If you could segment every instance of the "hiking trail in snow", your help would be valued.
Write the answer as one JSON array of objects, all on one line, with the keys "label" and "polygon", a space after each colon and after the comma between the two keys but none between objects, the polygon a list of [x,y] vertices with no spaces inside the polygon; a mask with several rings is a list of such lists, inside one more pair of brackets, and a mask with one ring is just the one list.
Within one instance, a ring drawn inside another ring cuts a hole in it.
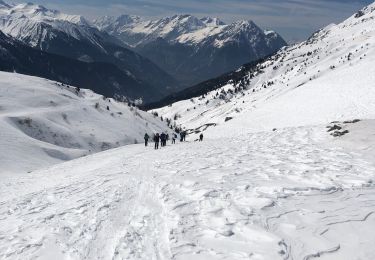
[{"label": "hiking trail in snow", "polygon": [[138,145],[133,145],[115,149],[81,158],[28,174],[4,178],[0,183],[0,259],[105,259],[313,259],[319,257],[326,259],[374,259],[375,255],[373,248],[375,221],[375,211],[374,166],[362,158],[360,154],[330,145],[330,138],[323,126],[280,129],[274,132],[261,132],[220,139],[208,139],[201,143],[189,142],[167,147],[158,151]]}]

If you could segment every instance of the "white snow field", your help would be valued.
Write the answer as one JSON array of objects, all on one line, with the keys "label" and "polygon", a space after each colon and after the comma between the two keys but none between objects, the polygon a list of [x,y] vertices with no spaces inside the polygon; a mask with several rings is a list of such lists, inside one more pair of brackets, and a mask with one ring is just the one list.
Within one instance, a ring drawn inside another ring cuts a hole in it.
[{"label": "white snow field", "polygon": [[[375,223],[375,165],[362,158],[360,145],[355,152],[338,147],[337,141],[327,133],[325,126],[287,128],[273,132],[262,132],[197,142],[181,143],[155,151],[151,146],[145,149],[143,145],[132,145],[91,155],[42,170],[1,180],[0,185],[0,259],[273,259],[374,259]],[[356,136],[349,133],[346,142],[356,142]]]},{"label": "white snow field", "polygon": [[0,72],[0,176],[38,169],[41,167],[72,159],[92,153],[127,144],[132,144],[136,142],[143,142],[143,136],[146,131],[150,133],[167,129],[166,124],[149,114],[129,107],[125,104],[116,102],[112,99],[105,99],[89,90],[83,89],[78,93],[74,87],[63,86],[59,83],[40,78],[11,73]]}]

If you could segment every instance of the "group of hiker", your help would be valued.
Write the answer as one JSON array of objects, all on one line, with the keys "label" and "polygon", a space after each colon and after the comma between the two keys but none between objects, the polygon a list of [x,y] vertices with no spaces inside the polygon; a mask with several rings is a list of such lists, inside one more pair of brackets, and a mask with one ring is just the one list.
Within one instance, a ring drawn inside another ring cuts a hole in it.
[{"label": "group of hiker", "polygon": [[[154,141],[155,149],[159,149],[159,143],[161,147],[165,147],[167,145],[167,141],[170,140],[170,137],[168,133],[167,134],[163,132],[162,134],[157,133],[153,135],[153,139],[152,140]],[[184,131],[180,133],[180,142],[182,142],[186,141],[187,132],[185,131]],[[150,136],[146,133],[145,132],[144,138],[145,142],[145,146],[147,147],[149,142]],[[172,136],[172,144],[175,144],[178,137],[176,133],[173,133]],[[199,141],[203,141],[203,134],[200,134],[199,139]]]}]

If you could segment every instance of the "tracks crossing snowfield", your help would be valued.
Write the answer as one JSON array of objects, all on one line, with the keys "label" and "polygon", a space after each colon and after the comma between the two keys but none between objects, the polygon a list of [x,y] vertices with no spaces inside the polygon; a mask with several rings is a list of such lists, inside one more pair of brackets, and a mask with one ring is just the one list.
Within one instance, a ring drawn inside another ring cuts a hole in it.
[{"label": "tracks crossing snowfield", "polygon": [[323,126],[280,129],[276,132],[263,132],[216,140],[207,139],[201,143],[181,143],[158,151],[138,145],[127,146],[78,159],[26,175],[3,179],[0,184],[0,259],[102,259],[307,259],[374,259],[375,255],[373,248],[375,221],[375,168],[358,154],[330,145],[330,137]]}]

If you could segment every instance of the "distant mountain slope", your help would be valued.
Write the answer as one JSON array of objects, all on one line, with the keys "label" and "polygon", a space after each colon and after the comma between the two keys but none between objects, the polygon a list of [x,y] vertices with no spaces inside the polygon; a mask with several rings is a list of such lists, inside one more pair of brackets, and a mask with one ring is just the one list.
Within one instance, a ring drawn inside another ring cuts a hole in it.
[{"label": "distant mountain slope", "polygon": [[176,123],[191,129],[202,129],[206,125],[222,125],[214,132],[224,134],[228,131],[243,131],[267,129],[271,129],[279,127],[326,123],[335,120],[349,120],[357,117],[362,118],[375,118],[375,48],[375,3],[366,7],[338,25],[330,25],[317,32],[305,42],[285,48],[262,62],[223,77],[225,80],[216,79],[220,83],[215,86],[210,84],[208,89],[203,83],[199,88],[205,90],[192,89],[190,93],[182,92],[169,99],[169,101],[186,99],[166,106],[156,110],[161,116],[176,119]]},{"label": "distant mountain slope", "polygon": [[264,31],[251,21],[239,21],[228,25],[216,18],[207,17],[200,19],[190,15],[177,15],[156,20],[148,21],[136,16],[123,15],[117,18],[111,17],[103,17],[93,22],[99,29],[119,38],[125,43],[144,56],[150,59],[176,78],[186,84],[191,85],[232,70],[241,65],[262,58],[275,52],[287,44],[282,37],[272,31]]},{"label": "distant mountain slope", "polygon": [[[149,89],[150,94],[154,95],[155,101],[161,97],[160,92],[164,95],[168,94],[175,88],[176,82],[174,78],[169,75],[149,60],[126,48],[122,42],[111,36],[95,28],[81,16],[67,15],[55,10],[50,10],[42,6],[29,3],[11,6],[6,4],[0,5],[0,30],[22,41],[32,47],[48,52],[87,62],[105,62],[115,65],[141,84],[145,83],[143,88],[154,87]],[[153,89],[158,89],[158,93],[153,93]]]},{"label": "distant mountain slope", "polygon": [[244,77],[248,75],[250,71],[256,71],[258,67],[258,64],[263,62],[267,59],[261,59],[243,65],[238,70],[227,73],[215,78],[207,80],[198,84],[175,93],[173,93],[158,101],[149,103],[142,106],[141,105],[142,109],[148,110],[155,109],[170,105],[177,102],[201,96],[206,94],[209,92],[219,89],[224,86],[228,84],[228,82],[238,82],[242,81]]},{"label": "distant mountain slope", "polygon": [[157,96],[164,95],[156,88],[149,86],[145,83],[137,80],[127,74],[114,65],[109,63],[100,63],[98,62],[88,63],[41,51],[30,47],[17,40],[5,35],[0,31],[0,70],[11,72],[15,71],[22,74],[33,75],[59,81],[68,84],[83,88],[88,88],[107,97],[115,97],[119,99],[126,97],[133,100],[142,97],[145,101],[152,100]]},{"label": "distant mountain slope", "polygon": [[20,74],[0,72],[0,125],[1,131],[0,145],[4,153],[0,156],[0,162],[1,166],[0,173],[31,170],[88,154],[127,144],[133,144],[137,142],[143,142],[143,137],[146,131],[151,135],[155,131],[159,132],[168,129],[165,123],[149,114],[129,107],[124,103],[119,103],[111,99],[106,99],[86,89],[81,89],[78,93],[75,88],[41,78],[25,76]]}]

